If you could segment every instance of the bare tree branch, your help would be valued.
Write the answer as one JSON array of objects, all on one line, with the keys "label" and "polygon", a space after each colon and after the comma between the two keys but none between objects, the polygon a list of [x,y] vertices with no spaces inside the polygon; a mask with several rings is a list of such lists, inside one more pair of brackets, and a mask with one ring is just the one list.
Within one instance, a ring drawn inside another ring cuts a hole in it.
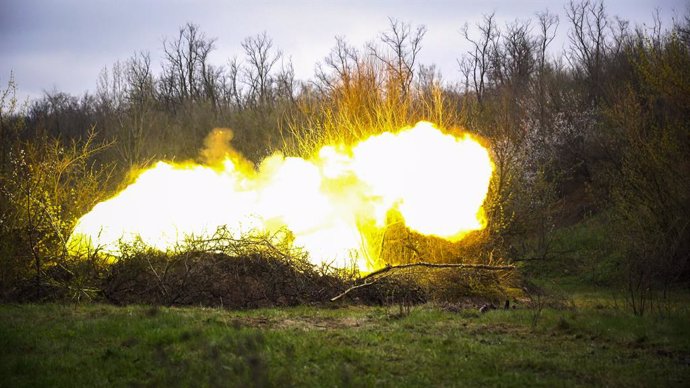
[{"label": "bare tree branch", "polygon": [[357,289],[369,286],[378,282],[381,278],[375,279],[371,281],[367,282],[367,280],[386,273],[396,270],[418,267],[433,268],[446,268],[469,269],[473,269],[491,271],[513,271],[516,267],[512,265],[496,265],[476,264],[454,263],[441,263],[418,262],[414,263],[395,265],[389,265],[363,276],[358,280],[364,282],[353,286],[329,300],[336,301],[349,293]]}]

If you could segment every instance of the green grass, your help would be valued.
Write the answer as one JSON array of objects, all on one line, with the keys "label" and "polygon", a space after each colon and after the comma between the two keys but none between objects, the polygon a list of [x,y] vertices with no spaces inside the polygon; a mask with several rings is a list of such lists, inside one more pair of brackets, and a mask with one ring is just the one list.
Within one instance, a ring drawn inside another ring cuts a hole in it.
[{"label": "green grass", "polygon": [[117,307],[105,305],[4,305],[0,308],[0,387],[42,386],[323,386],[683,386],[690,378],[690,314],[679,310],[671,317],[635,317],[619,309],[589,307],[560,310],[545,309],[533,327],[534,311],[526,309],[505,311],[497,310],[482,315],[471,309],[453,313],[430,305],[414,307],[409,315],[399,317],[397,308],[345,307],[335,309],[311,307],[241,311],[201,308],[155,308],[143,306]]},{"label": "green grass", "polygon": [[[621,256],[620,247],[617,242],[612,240],[610,215],[605,212],[585,219],[575,224],[555,229],[549,235],[549,247],[546,259],[527,261],[524,269],[529,277],[541,279],[552,279],[564,284],[579,288],[584,284],[588,284],[599,287],[603,286],[612,287],[619,279]],[[535,244],[535,238],[527,238],[527,247]],[[524,254],[528,257],[534,253],[528,249]]]}]

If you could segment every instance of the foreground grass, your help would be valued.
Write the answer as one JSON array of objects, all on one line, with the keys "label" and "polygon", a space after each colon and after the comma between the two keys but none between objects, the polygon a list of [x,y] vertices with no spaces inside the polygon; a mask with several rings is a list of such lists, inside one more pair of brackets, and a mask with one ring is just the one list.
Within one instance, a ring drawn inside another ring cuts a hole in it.
[{"label": "foreground grass", "polygon": [[399,316],[396,308],[344,307],[334,309],[310,307],[245,311],[199,308],[155,308],[143,306],[117,307],[105,305],[3,305],[0,312],[0,386],[209,386],[539,386],[684,386],[690,379],[690,313],[678,312],[671,317],[635,317],[624,311],[600,306],[559,310],[545,309],[538,317],[533,310],[498,310],[483,314],[470,310],[451,312],[430,305],[414,307],[409,315]]}]

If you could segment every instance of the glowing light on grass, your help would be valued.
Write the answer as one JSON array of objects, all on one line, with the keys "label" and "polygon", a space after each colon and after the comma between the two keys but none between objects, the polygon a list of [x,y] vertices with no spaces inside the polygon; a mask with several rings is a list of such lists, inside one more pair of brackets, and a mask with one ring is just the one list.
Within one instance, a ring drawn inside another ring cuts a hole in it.
[{"label": "glowing light on grass", "polygon": [[232,138],[229,132],[213,131],[204,150],[205,164],[159,162],[151,168],[141,172],[134,182],[112,198],[100,203],[78,221],[69,242],[73,253],[91,247],[99,247],[102,251],[116,256],[121,243],[131,243],[138,239],[147,245],[162,250],[170,249],[190,236],[210,236],[222,225],[238,238],[249,233],[261,233],[287,229],[294,235],[294,245],[305,248],[314,263],[325,262],[338,267],[357,266],[363,270],[372,269],[374,261],[368,254],[365,229],[386,227],[388,212],[397,210],[407,227],[419,233],[456,241],[469,232],[485,227],[482,205],[486,196],[493,168],[488,151],[468,135],[456,137],[442,132],[429,123],[420,122],[416,126],[371,137],[351,147],[327,146],[311,159],[287,158],[277,153],[266,159],[255,169],[226,144]]}]

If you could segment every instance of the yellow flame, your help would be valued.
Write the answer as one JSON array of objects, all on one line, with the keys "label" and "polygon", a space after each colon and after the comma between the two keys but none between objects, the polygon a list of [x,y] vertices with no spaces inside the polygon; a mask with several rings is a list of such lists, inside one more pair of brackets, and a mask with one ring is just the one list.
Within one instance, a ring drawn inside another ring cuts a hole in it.
[{"label": "yellow flame", "polygon": [[416,126],[371,137],[351,147],[326,146],[312,159],[286,157],[277,153],[264,160],[255,171],[236,151],[218,146],[218,142],[228,142],[232,135],[214,130],[207,140],[204,156],[207,164],[159,162],[141,173],[134,182],[112,198],[98,204],[78,221],[69,242],[72,252],[78,252],[90,246],[116,256],[121,243],[131,243],[138,239],[147,245],[162,250],[168,250],[190,236],[202,237],[211,235],[222,225],[237,238],[251,233],[276,231],[286,227],[294,236],[294,245],[305,248],[314,263],[327,263],[340,268],[356,266],[361,270],[371,270],[376,258],[370,258],[364,236],[366,228],[385,228],[389,211],[398,211],[408,229],[456,242],[467,233],[485,227],[482,205],[487,193],[493,167],[488,151],[468,134],[458,138],[444,133],[428,122],[420,122]]}]

